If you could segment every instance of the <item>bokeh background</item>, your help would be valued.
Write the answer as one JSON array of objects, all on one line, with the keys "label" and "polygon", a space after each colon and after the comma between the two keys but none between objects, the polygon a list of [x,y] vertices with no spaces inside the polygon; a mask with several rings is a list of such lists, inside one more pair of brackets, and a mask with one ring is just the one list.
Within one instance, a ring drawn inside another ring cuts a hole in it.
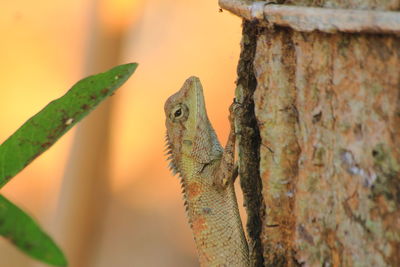
[{"label": "bokeh background", "polygon": [[[0,191],[34,217],[65,251],[71,267],[166,266],[198,266],[194,244],[184,211],[179,180],[169,173],[163,152],[165,135],[163,105],[167,97],[179,89],[187,77],[195,75],[202,79],[209,116],[223,145],[229,132],[228,109],[233,97],[240,38],[240,20],[227,12],[220,12],[217,1],[173,0],[102,0],[38,1],[16,0],[1,2],[0,7],[0,82],[0,142],[2,142],[25,121],[52,100],[61,96],[77,81],[85,76],[106,70],[114,65],[130,62],[139,62],[139,67],[130,80],[110,99],[17,176]],[[26,256],[0,237],[0,267],[46,266]]]}]

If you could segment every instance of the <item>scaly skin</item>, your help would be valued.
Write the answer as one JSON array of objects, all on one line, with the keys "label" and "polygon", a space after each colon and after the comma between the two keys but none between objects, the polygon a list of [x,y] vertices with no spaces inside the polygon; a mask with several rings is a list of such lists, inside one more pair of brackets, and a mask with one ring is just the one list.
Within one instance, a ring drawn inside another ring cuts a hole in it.
[{"label": "scaly skin", "polygon": [[190,76],[179,91],[170,97],[165,104],[167,136],[167,146],[171,169],[180,175],[184,194],[184,198],[190,225],[192,229],[198,253],[201,266],[249,266],[248,248],[239,213],[233,183],[237,173],[234,167],[234,149],[235,139],[233,119],[233,112],[234,106],[232,105],[230,118],[231,130],[225,150],[221,146],[207,116],[202,87],[198,78]]}]

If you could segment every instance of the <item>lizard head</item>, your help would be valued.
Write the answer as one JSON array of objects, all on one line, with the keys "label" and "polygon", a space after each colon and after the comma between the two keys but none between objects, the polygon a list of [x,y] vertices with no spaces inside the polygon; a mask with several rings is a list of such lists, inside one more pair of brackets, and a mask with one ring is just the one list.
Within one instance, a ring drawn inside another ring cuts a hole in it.
[{"label": "lizard head", "polygon": [[199,79],[193,76],[187,79],[180,90],[169,98],[166,102],[164,108],[166,116],[166,120],[167,136],[166,135],[167,148],[169,156],[171,169],[175,172],[181,172],[184,165],[188,163],[193,164],[203,165],[220,158],[223,150],[219,143],[214,130],[209,121],[206,110],[202,86]]}]

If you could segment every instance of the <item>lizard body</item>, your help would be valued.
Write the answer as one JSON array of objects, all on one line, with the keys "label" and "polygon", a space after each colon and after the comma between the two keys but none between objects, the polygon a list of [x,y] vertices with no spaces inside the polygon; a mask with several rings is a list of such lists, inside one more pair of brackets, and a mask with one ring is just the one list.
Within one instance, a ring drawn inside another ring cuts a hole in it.
[{"label": "lizard body", "polygon": [[240,217],[233,182],[238,173],[234,166],[234,155],[235,137],[233,119],[233,107],[232,105],[230,118],[231,130],[226,147],[222,148],[207,116],[201,83],[197,77],[190,77],[185,82],[182,88],[168,99],[165,104],[167,136],[167,151],[172,171],[180,175],[189,222],[193,232],[201,266],[249,266],[249,252]]}]

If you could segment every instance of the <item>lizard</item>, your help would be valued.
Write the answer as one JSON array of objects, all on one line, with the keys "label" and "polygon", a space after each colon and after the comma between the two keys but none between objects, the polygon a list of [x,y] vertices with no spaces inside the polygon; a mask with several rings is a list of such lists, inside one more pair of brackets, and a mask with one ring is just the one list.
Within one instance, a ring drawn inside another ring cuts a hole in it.
[{"label": "lizard", "polygon": [[192,76],[187,79],[180,90],[168,98],[164,105],[167,132],[166,137],[166,154],[168,158],[170,168],[174,174],[178,173],[182,184],[183,196],[190,226],[192,230],[201,266],[249,266],[249,251],[238,209],[237,201],[233,184],[238,174],[234,161],[235,145],[235,135],[234,114],[239,104],[235,102],[231,105],[229,119],[231,128],[225,149],[222,148],[207,115],[203,91],[199,78]]}]

